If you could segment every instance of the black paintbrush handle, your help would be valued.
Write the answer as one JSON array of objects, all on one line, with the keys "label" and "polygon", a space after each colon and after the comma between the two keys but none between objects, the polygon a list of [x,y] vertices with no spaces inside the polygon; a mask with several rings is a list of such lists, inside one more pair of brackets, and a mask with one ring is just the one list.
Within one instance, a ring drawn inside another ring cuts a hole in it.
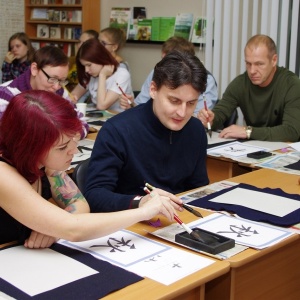
[{"label": "black paintbrush handle", "polygon": [[183,206],[183,208],[192,213],[196,216],[203,218],[203,217],[200,212],[197,211],[185,204],[181,205]]}]

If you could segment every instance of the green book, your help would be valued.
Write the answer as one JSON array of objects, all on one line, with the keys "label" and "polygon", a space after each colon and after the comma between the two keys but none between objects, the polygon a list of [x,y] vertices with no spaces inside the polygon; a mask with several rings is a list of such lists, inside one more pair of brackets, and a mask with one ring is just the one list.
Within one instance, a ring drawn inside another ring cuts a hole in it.
[{"label": "green book", "polygon": [[182,37],[188,40],[190,39],[190,36],[193,23],[193,14],[191,13],[178,13],[176,17],[174,32],[174,36],[181,37]]},{"label": "green book", "polygon": [[152,19],[139,19],[137,25],[137,33],[135,39],[136,40],[151,40],[151,35]]},{"label": "green book", "polygon": [[165,41],[174,35],[175,17],[161,17],[160,24],[160,33],[159,37],[160,41]]},{"label": "green book", "polygon": [[160,29],[160,21],[161,17],[153,17],[152,20],[151,36],[151,40],[154,41],[160,41],[160,35],[159,37]]},{"label": "green book", "polygon": [[152,20],[151,39],[153,41],[165,41],[171,37],[172,37],[174,33],[175,17],[153,17]]},{"label": "green book", "polygon": [[128,38],[129,32],[129,28],[131,20],[132,15],[131,8],[129,7],[112,7],[111,10],[110,16],[109,27],[119,28],[123,30],[125,32],[126,36],[126,38]]}]

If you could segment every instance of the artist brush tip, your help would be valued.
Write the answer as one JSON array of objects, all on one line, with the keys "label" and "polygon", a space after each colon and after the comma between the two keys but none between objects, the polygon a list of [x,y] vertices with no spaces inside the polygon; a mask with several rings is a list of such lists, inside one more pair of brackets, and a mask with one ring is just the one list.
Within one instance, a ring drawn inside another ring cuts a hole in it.
[{"label": "artist brush tip", "polygon": [[208,130],[208,135],[209,133],[210,138],[212,138],[212,130]]},{"label": "artist brush tip", "polygon": [[204,241],[197,232],[193,231],[191,231],[190,235],[196,240],[201,242],[204,243]]},{"label": "artist brush tip", "polygon": [[199,212],[195,210],[193,210],[193,213],[195,216],[203,218],[203,215]]}]

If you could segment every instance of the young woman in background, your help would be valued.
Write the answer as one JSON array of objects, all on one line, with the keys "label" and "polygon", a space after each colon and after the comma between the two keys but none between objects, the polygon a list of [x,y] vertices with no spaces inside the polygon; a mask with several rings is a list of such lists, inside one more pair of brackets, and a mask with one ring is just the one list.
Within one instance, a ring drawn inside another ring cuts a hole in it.
[{"label": "young woman in background", "polygon": [[103,45],[98,39],[89,39],[80,46],[76,57],[76,61],[79,83],[72,92],[73,96],[78,99],[89,90],[91,98],[97,109],[102,110],[108,109],[119,112],[124,110],[120,107],[119,98],[122,93],[120,88],[127,94],[132,94],[131,78],[128,70],[120,66],[116,59],[112,55]]},{"label": "young woman in background", "polygon": [[26,71],[29,67],[31,63],[32,58],[35,51],[31,44],[31,43],[27,35],[23,32],[18,32],[11,36],[8,42],[8,51],[5,57],[4,61],[2,65],[2,83],[9,81],[14,79]]},{"label": "young woman in background", "polygon": [[129,67],[127,62],[120,56],[118,52],[123,48],[126,42],[126,38],[125,34],[123,30],[119,28],[108,27],[100,31],[99,40],[118,62],[119,62],[120,66],[125,68],[129,71]]}]

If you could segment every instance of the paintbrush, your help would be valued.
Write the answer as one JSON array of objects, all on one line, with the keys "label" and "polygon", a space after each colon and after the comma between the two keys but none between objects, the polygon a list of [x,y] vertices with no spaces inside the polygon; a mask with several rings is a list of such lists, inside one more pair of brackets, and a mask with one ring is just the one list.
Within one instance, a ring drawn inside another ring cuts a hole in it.
[{"label": "paintbrush", "polygon": [[[207,130],[210,137],[211,138],[212,138],[212,134],[211,125],[209,121],[207,121]],[[205,95],[203,95],[204,107],[206,111],[207,112],[208,112],[206,99]]]},{"label": "paintbrush", "polygon": [[117,87],[118,87],[122,94],[127,100],[128,104],[131,106],[133,106],[133,104],[128,98],[123,90],[120,85],[116,82]]},{"label": "paintbrush", "polygon": [[[199,217],[203,218],[202,214],[199,212],[195,210],[189,206],[185,204],[182,204],[182,207],[196,216]],[[145,183],[146,187],[144,189],[145,192],[148,193],[146,189],[148,189],[148,191],[152,191],[154,188],[153,186],[148,183]]]},{"label": "paintbrush", "polygon": [[[177,215],[174,215],[174,218],[178,224],[180,224],[183,229],[185,229],[192,238],[203,243],[205,243],[205,242],[200,236],[197,232],[194,231],[190,228],[184,223],[183,223]],[[154,188],[153,186],[147,183],[145,183],[146,187],[144,187],[144,190],[147,194],[151,194],[150,193]]]},{"label": "paintbrush", "polygon": [[205,242],[200,236],[197,232],[194,231],[190,228],[184,223],[180,220],[178,216],[174,215],[174,219],[176,220],[178,224],[180,224],[182,228],[186,230],[192,238],[203,243],[205,243]]}]

